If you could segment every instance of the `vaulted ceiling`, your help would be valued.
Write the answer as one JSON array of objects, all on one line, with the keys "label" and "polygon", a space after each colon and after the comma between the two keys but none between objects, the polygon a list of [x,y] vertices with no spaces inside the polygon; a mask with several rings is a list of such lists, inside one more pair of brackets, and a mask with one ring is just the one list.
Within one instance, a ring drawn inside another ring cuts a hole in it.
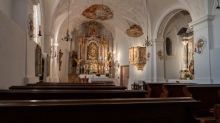
[{"label": "vaulted ceiling", "polygon": [[[178,3],[185,3],[185,5],[191,5],[192,8],[195,8],[191,4],[192,3],[199,3],[199,0],[192,0],[191,2],[187,0],[70,0],[69,26],[69,29],[72,30],[79,25],[84,22],[90,20],[83,16],[82,12],[89,7],[94,4],[102,4],[107,6],[112,10],[113,14],[113,18],[108,20],[104,20],[104,21],[97,20],[112,32],[114,38],[116,31],[115,33],[116,27],[124,32],[133,24],[136,24],[141,26],[145,34],[147,32],[148,24],[148,15],[149,13],[151,24],[151,25],[155,23],[158,18],[163,11],[168,8],[172,5]],[[50,18],[46,21],[46,26],[51,25],[48,28],[52,31],[56,26],[59,33],[65,33],[67,28],[68,22],[68,10],[69,0],[42,0],[45,4],[44,8],[49,10],[45,10],[46,14],[46,16]],[[59,27],[57,27],[58,22],[59,23]],[[196,11],[195,9],[193,10]]]},{"label": "vaulted ceiling", "polygon": [[[68,27],[73,28],[72,29],[85,21],[91,20],[89,19],[88,19],[82,15],[82,12],[89,7],[94,4],[102,4],[107,6],[112,10],[113,14],[113,18],[108,20],[102,21],[97,20],[105,26],[115,35],[115,27],[117,27],[125,32],[130,26],[131,26],[129,22],[131,22],[142,26],[142,28],[146,28],[147,24],[147,16],[146,1],[144,0],[71,0],[70,3],[70,9],[69,20],[70,26]],[[68,13],[68,7],[69,1],[67,0],[60,0],[60,1],[56,8],[54,15],[53,16],[52,23],[53,25],[55,20],[60,16]],[[61,32],[65,31],[68,24],[68,19],[66,15],[66,18],[62,24],[60,31]]]}]

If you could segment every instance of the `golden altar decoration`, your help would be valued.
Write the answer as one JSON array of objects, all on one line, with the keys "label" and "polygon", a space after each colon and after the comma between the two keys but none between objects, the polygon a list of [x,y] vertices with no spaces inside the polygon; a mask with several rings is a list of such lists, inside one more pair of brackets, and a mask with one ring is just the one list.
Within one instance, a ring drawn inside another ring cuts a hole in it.
[{"label": "golden altar decoration", "polygon": [[138,46],[139,47],[133,47],[129,48],[129,63],[132,65],[136,66],[138,70],[143,70],[146,64],[146,47],[142,47]]}]

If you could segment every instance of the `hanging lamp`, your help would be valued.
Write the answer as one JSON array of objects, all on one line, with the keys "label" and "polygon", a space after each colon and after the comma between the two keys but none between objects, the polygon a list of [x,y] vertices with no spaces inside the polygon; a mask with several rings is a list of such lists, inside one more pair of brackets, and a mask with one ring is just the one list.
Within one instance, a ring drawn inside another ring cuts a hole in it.
[{"label": "hanging lamp", "polygon": [[68,11],[68,20],[67,31],[65,35],[62,39],[62,40],[67,41],[71,41],[72,39],[69,34],[69,12],[70,4],[70,0],[69,0]]}]

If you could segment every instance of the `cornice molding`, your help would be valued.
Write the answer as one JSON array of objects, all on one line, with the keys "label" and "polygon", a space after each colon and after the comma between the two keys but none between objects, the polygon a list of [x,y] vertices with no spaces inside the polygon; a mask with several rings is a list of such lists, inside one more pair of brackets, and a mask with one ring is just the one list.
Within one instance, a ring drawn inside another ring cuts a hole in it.
[{"label": "cornice molding", "polygon": [[190,23],[189,24],[190,27],[193,27],[201,24],[205,22],[213,21],[215,19],[215,15],[207,15],[205,16],[204,16]]}]

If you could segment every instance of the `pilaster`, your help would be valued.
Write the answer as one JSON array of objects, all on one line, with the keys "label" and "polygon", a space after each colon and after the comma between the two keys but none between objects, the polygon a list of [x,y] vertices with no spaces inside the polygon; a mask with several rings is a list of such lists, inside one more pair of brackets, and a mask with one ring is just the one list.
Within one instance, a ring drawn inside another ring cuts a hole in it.
[{"label": "pilaster", "polygon": [[154,54],[154,82],[166,82],[165,78],[164,77],[164,58],[160,58],[158,55],[158,52],[161,51],[162,51],[162,54],[160,55],[164,56],[164,40],[162,39],[157,39],[153,42]]},{"label": "pilaster", "polygon": [[200,54],[195,52],[194,55],[194,71],[195,79],[193,80],[194,82],[203,84],[205,83],[209,84],[212,83],[211,74],[210,57],[210,50],[213,46],[213,32],[212,19],[213,21],[215,16],[211,15],[207,15],[203,17],[190,23],[189,26],[193,27],[194,31],[194,45],[196,45],[197,41],[202,38],[205,41],[204,48]]}]

